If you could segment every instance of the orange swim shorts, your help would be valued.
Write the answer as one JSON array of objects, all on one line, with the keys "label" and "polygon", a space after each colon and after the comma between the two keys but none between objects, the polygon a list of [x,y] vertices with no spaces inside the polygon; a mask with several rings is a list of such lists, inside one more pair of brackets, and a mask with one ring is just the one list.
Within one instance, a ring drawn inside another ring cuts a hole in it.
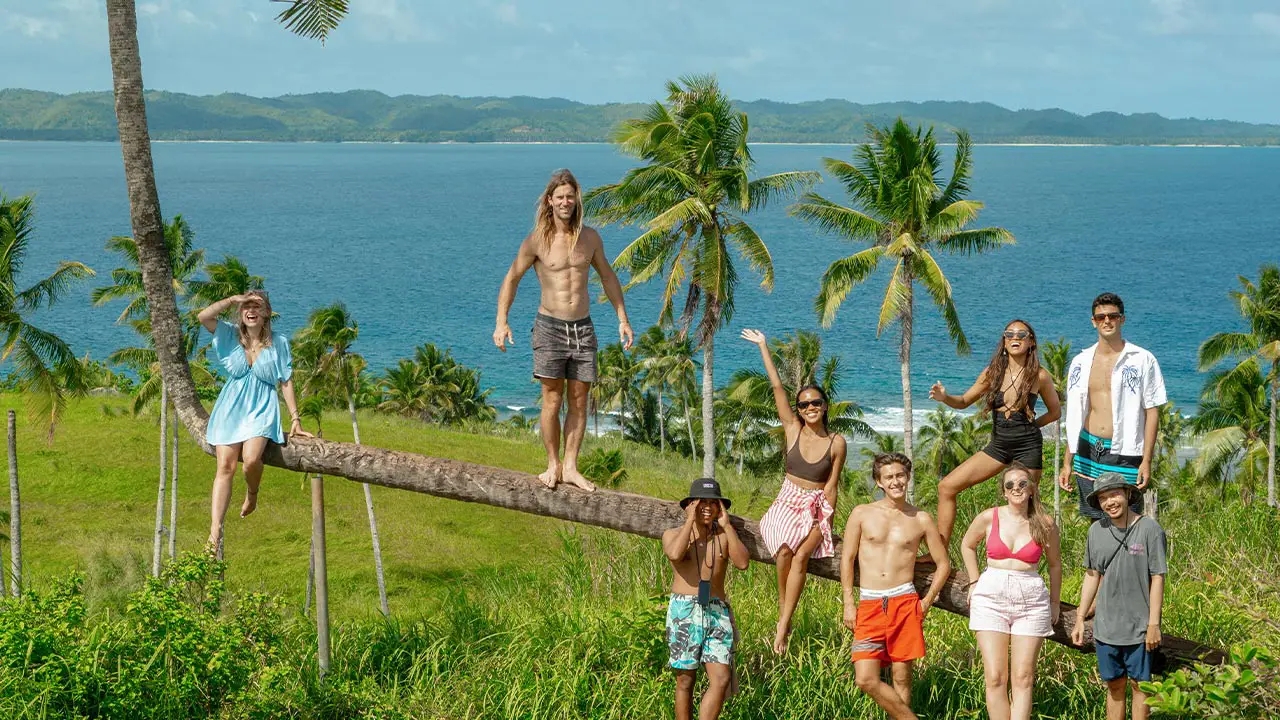
[{"label": "orange swim shorts", "polygon": [[859,602],[851,661],[878,660],[882,663],[911,661],[925,656],[925,644],[923,630],[923,617],[920,611],[919,598],[915,591],[888,597],[864,599]]}]

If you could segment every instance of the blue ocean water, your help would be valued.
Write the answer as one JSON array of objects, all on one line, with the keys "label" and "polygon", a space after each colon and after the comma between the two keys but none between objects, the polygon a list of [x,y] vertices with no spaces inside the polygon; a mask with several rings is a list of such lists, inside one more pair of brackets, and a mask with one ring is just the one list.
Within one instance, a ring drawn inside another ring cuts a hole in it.
[{"label": "blue ocean water", "polygon": [[[497,287],[521,239],[531,226],[535,201],[552,169],[570,166],[586,187],[616,181],[632,163],[607,145],[453,145],[157,143],[154,150],[163,213],[185,215],[212,261],[233,253],[266,278],[282,330],[293,332],[312,308],[342,299],[361,325],[357,349],[378,369],[429,341],[449,347],[461,361],[480,367],[498,406],[531,406],[536,396],[526,332],[538,303],[533,272],[522,285],[511,317],[518,345],[504,355],[491,345]],[[971,197],[987,203],[978,224],[1005,226],[1017,236],[1017,245],[983,257],[942,257],[974,354],[958,357],[938,316],[921,294],[912,361],[917,412],[932,408],[926,389],[937,378],[956,391],[973,382],[1009,318],[1032,322],[1042,341],[1065,337],[1078,349],[1093,342],[1089,302],[1101,290],[1117,291],[1128,305],[1127,338],[1152,350],[1162,364],[1171,398],[1183,409],[1193,409],[1203,377],[1195,371],[1195,349],[1210,333],[1242,327],[1228,297],[1240,274],[1255,277],[1260,263],[1280,261],[1280,150],[1246,148],[984,146],[976,148]],[[36,194],[36,237],[22,273],[27,281],[51,272],[60,259],[80,259],[100,273],[52,311],[41,311],[36,321],[97,358],[134,341],[130,330],[113,324],[119,307],[91,308],[88,293],[119,263],[103,249],[108,236],[130,233],[120,150],[114,143],[0,143],[0,190],[9,195]],[[812,307],[821,274],[831,261],[858,249],[789,218],[782,203],[755,215],[753,225],[774,253],[776,290],[765,294],[743,262],[735,315],[718,338],[718,379],[759,358],[737,335],[742,327],[757,327],[771,335],[818,327]],[[843,355],[842,395],[858,400],[882,427],[900,426],[900,384],[895,331],[877,339],[875,322],[888,268],[850,295],[832,329],[822,332],[826,349]],[[766,145],[753,148],[760,172],[818,168],[822,156],[849,158],[850,147]],[[626,301],[637,332],[657,319],[658,287],[633,289]],[[610,226],[601,230],[611,257],[638,233]],[[612,310],[604,304],[593,311],[600,334],[607,339],[615,328]],[[819,191],[843,202],[838,185],[827,181]]]}]

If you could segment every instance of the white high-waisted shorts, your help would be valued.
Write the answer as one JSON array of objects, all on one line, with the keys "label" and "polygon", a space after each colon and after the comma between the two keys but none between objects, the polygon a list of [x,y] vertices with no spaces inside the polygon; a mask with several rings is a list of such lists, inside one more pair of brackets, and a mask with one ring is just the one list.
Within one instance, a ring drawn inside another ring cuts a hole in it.
[{"label": "white high-waisted shorts", "polygon": [[981,575],[975,586],[971,603],[969,628],[973,631],[991,631],[1014,635],[1045,637],[1052,635],[1050,599],[1045,582],[1037,572],[1030,570],[1024,571],[987,568]]}]

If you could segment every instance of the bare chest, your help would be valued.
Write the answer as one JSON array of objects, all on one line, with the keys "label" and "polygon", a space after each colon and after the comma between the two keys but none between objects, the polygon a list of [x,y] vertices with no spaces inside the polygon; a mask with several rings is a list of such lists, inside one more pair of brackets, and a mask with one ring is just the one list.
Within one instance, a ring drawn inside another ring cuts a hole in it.
[{"label": "bare chest", "polygon": [[1089,390],[1091,397],[1109,397],[1111,390],[1111,380],[1117,357],[1113,356],[1109,357],[1095,356],[1090,370],[1089,383]]},{"label": "bare chest", "polygon": [[867,543],[886,548],[913,548],[918,545],[923,533],[918,523],[907,517],[874,517],[864,521],[862,532],[862,540]]},{"label": "bare chest", "polygon": [[580,237],[577,243],[571,243],[569,238],[559,237],[545,250],[539,252],[538,257],[540,263],[545,270],[555,273],[570,271],[586,272],[592,257],[591,248]]}]

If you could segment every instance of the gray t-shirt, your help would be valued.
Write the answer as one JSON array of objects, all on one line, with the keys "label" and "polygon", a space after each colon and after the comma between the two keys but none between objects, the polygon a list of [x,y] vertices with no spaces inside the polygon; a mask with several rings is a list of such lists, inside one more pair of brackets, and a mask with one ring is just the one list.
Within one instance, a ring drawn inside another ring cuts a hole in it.
[{"label": "gray t-shirt", "polygon": [[1134,645],[1145,641],[1150,609],[1150,577],[1167,573],[1165,532],[1156,521],[1143,515],[1135,519],[1125,544],[1127,548],[1116,552],[1126,531],[1113,526],[1110,519],[1106,517],[1093,523],[1088,532],[1084,567],[1104,573],[1097,598],[1094,632],[1095,640],[1111,645]]}]

